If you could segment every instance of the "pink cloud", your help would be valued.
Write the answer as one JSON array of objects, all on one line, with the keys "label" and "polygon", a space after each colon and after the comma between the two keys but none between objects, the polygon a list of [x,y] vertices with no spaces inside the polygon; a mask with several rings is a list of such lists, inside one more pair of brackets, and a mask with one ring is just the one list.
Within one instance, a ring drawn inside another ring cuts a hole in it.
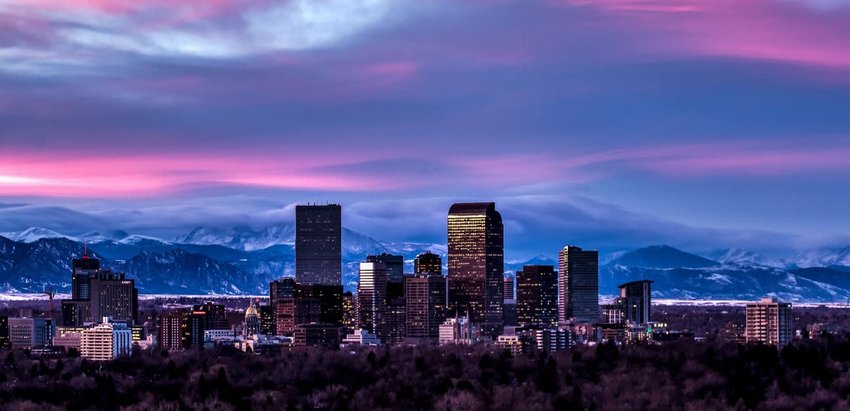
[{"label": "pink cloud", "polygon": [[670,52],[675,51],[708,56],[730,56],[740,58],[781,61],[800,64],[846,68],[850,67],[850,8],[840,8],[827,12],[799,3],[774,0],[605,0],[599,1],[577,0],[565,0],[566,4],[583,7],[592,7],[643,30],[660,31],[663,38],[654,37],[643,43],[642,47],[655,52]]}]

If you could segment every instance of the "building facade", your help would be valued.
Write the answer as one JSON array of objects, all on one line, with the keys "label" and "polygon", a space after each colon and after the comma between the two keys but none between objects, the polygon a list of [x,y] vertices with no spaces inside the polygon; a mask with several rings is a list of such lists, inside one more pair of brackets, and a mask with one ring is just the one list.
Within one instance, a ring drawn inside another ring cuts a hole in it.
[{"label": "building facade", "polygon": [[386,276],[386,265],[382,263],[364,262],[359,265],[359,278],[357,294],[357,328],[362,329],[377,335],[380,340],[385,341],[386,333],[386,287],[387,283]]},{"label": "building facade", "polygon": [[773,345],[781,347],[789,343],[792,337],[792,319],[791,315],[792,305],[789,303],[783,303],[772,297],[765,297],[758,302],[748,303],[746,309],[746,318],[745,339],[747,343],[761,343]]},{"label": "building facade", "polygon": [[406,338],[418,343],[431,342],[436,342],[439,336],[439,327],[446,319],[448,310],[446,297],[447,289],[447,282],[444,276],[437,273],[419,274],[405,278],[405,287],[406,311],[405,316]]},{"label": "building facade", "polygon": [[95,361],[107,361],[112,360],[122,355],[129,355],[132,348],[132,338],[131,331],[124,323],[112,323],[108,318],[104,318],[102,323],[90,328],[83,330],[80,334],[80,353],[83,358]]},{"label": "building facade", "polygon": [[553,266],[547,265],[528,265],[516,273],[517,279],[517,325],[523,327],[532,326],[545,327],[558,327],[558,278]]},{"label": "building facade", "polygon": [[341,206],[334,204],[329,205],[296,205],[296,282],[306,285],[310,284],[341,285],[342,277]]},{"label": "building facade", "polygon": [[579,322],[595,323],[599,321],[598,271],[598,250],[583,250],[578,247],[567,245],[559,253],[559,320],[565,323],[572,320]]},{"label": "building facade", "polygon": [[438,255],[429,251],[427,251],[417,256],[414,260],[414,274],[422,274],[433,273],[442,275],[442,258]]},{"label": "building facade", "polygon": [[504,229],[501,216],[495,208],[495,203],[457,203],[450,208],[448,216],[448,260],[449,302],[453,315],[468,315],[471,322],[480,324],[485,333],[494,337],[501,334],[503,326],[503,303],[504,249]]}]

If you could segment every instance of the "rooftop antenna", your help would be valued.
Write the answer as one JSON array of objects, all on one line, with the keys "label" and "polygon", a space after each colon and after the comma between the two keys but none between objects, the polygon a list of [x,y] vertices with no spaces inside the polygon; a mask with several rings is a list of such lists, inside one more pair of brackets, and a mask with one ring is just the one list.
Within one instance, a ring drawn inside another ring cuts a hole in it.
[{"label": "rooftop antenna", "polygon": [[88,259],[89,257],[87,251],[87,242],[88,241],[84,242],[84,250],[83,259]]}]

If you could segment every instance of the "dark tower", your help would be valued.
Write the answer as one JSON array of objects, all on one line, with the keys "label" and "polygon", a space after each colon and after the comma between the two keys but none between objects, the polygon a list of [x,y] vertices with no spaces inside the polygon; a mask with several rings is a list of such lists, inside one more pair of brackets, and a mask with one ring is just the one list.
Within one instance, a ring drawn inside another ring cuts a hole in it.
[{"label": "dark tower", "polygon": [[586,251],[578,247],[568,245],[561,250],[559,256],[559,286],[560,290],[559,313],[559,320],[565,322],[572,319],[581,322],[596,323],[600,320],[598,297],[598,250]]},{"label": "dark tower", "polygon": [[341,257],[341,205],[298,205],[296,209],[296,281],[300,284],[308,285],[312,284],[337,285],[342,284]]},{"label": "dark tower", "polygon": [[429,252],[424,252],[416,257],[414,261],[414,274],[425,274],[429,273],[442,274],[442,260],[439,255]]},{"label": "dark tower", "polygon": [[468,315],[471,322],[481,325],[485,333],[495,336],[502,332],[503,317],[504,231],[501,215],[495,210],[495,203],[457,203],[450,208],[448,216],[448,261],[449,303],[452,309],[451,314]]},{"label": "dark tower", "polygon": [[517,289],[516,309],[517,313],[517,325],[522,326],[537,326],[545,328],[557,327],[558,321],[558,295],[557,274],[551,265],[528,265],[516,273]]}]

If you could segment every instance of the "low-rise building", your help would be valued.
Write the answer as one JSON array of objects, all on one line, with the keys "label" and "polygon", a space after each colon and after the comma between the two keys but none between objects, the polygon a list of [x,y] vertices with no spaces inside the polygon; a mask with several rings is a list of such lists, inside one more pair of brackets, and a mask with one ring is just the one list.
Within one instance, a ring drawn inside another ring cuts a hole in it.
[{"label": "low-rise building", "polygon": [[81,332],[81,357],[95,361],[108,361],[123,355],[129,355],[132,349],[132,332],[128,326],[124,323],[114,323],[108,318],[103,318],[103,322]]}]

